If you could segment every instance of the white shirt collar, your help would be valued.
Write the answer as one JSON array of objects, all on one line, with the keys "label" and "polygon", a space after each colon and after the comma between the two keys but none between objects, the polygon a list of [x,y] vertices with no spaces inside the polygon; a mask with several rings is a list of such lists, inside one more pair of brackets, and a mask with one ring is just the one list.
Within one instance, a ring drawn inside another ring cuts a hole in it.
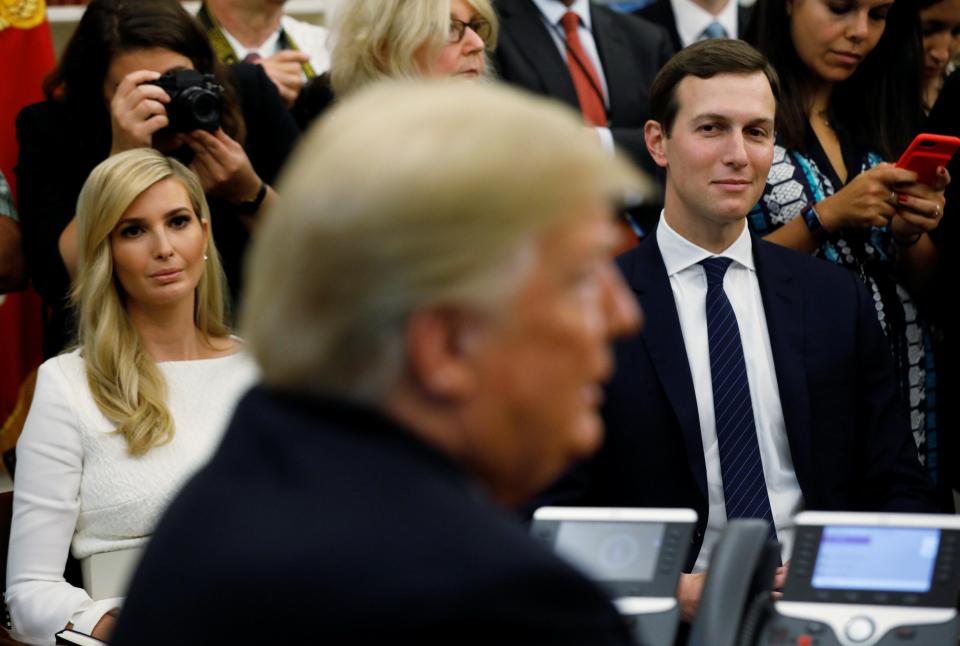
[{"label": "white shirt collar", "polygon": [[568,11],[572,11],[577,14],[581,21],[581,25],[588,30],[592,30],[589,0],[575,0],[568,9],[564,3],[557,0],[532,0],[551,25],[559,25],[561,19]]},{"label": "white shirt collar", "polygon": [[715,16],[690,0],[670,0],[674,14],[677,30],[683,46],[687,46],[698,40],[706,27],[714,21],[719,22],[725,29],[729,37],[734,38],[738,37],[738,0],[729,0],[719,14]]},{"label": "white shirt collar", "polygon": [[250,52],[256,52],[263,58],[268,58],[277,52],[279,48],[279,39],[283,28],[281,26],[262,43],[258,47],[250,49],[245,47],[231,34],[221,25],[221,30],[237,57],[241,62]]},{"label": "white shirt collar", "polygon": [[754,272],[755,266],[752,251],[752,241],[745,220],[742,232],[734,242],[725,250],[717,254],[704,249],[684,238],[668,225],[662,211],[656,233],[657,242],[669,277],[693,266],[705,259],[716,256],[726,257],[731,259],[738,264]]}]

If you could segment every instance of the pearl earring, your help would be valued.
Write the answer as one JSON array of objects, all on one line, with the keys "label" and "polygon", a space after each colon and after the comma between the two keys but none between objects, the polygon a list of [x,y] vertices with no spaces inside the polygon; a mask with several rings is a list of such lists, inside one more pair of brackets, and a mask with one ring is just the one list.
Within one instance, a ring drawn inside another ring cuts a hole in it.
[{"label": "pearl earring", "polygon": [[208,255],[206,254],[204,254],[203,259],[206,262],[208,259]]}]

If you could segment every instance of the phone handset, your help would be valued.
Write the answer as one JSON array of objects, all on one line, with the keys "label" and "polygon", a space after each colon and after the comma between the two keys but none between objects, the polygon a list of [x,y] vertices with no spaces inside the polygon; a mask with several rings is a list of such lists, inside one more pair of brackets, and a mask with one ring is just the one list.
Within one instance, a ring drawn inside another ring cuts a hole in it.
[{"label": "phone handset", "polygon": [[688,646],[729,646],[752,645],[765,613],[769,610],[772,586],[779,559],[779,547],[769,539],[769,530],[767,522],[757,519],[740,519],[729,522],[712,554],[696,618],[688,640]]}]

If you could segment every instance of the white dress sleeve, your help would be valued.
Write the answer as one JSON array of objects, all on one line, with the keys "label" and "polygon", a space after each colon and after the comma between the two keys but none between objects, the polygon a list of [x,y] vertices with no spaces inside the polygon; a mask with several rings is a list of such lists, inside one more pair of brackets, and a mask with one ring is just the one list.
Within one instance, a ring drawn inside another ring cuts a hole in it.
[{"label": "white dress sleeve", "polygon": [[64,580],[64,569],[80,509],[79,492],[83,462],[83,452],[78,417],[71,403],[71,384],[55,358],[40,367],[33,401],[17,446],[17,470],[14,490],[13,517],[7,563],[6,600],[16,638],[34,644],[54,644],[54,635],[72,621],[80,629],[93,627],[104,613],[120,603],[94,602],[83,589],[72,586]]}]

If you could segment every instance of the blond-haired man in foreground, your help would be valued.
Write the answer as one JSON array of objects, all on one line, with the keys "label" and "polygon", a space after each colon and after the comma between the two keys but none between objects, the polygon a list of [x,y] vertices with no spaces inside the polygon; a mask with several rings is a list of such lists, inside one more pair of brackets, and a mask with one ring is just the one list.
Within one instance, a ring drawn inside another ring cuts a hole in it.
[{"label": "blond-haired man in foreground", "polygon": [[246,338],[263,371],[263,383],[241,402],[218,455],[187,487],[161,523],[128,596],[114,644],[166,644],[165,625],[175,631],[177,644],[205,644],[228,640],[250,643],[584,644],[628,644],[631,638],[613,607],[600,591],[538,544],[502,509],[522,502],[600,446],[599,389],[612,372],[610,339],[638,328],[640,313],[609,258],[618,238],[610,206],[612,197],[644,187],[632,167],[604,152],[571,111],[502,87],[439,84],[384,84],[347,99],[311,131],[282,183],[281,200],[259,234],[248,270],[250,285],[242,320]]}]

